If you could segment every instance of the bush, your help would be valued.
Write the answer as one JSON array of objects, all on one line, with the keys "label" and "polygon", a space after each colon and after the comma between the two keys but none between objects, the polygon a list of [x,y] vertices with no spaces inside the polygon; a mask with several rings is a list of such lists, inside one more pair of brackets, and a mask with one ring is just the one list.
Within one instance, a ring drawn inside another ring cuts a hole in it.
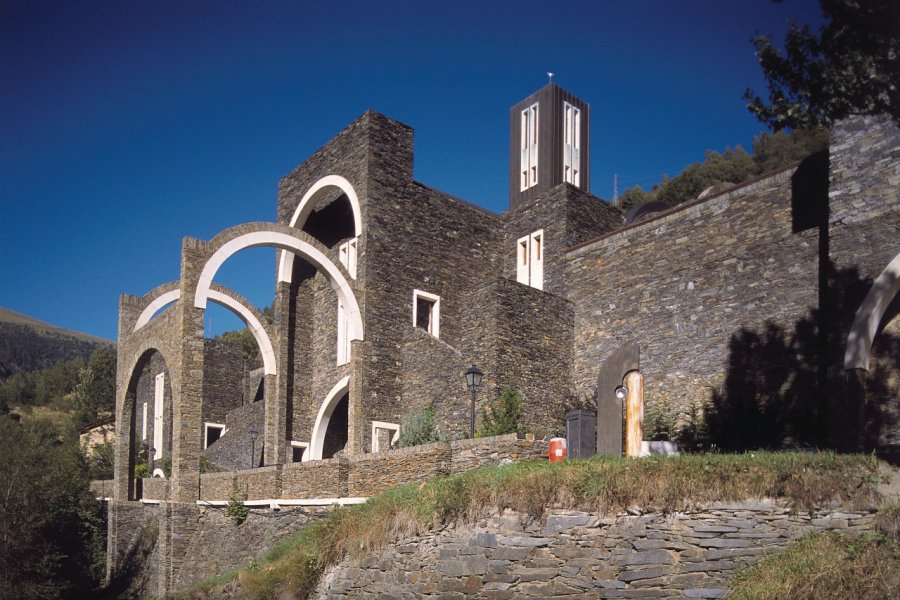
[{"label": "bush", "polygon": [[114,475],[113,471],[114,467],[114,455],[115,449],[114,444],[112,441],[95,445],[88,458],[89,475],[91,479],[98,480],[112,479]]},{"label": "bush", "polygon": [[440,432],[435,421],[435,410],[433,405],[429,405],[423,409],[415,412],[405,419],[401,425],[399,438],[396,444],[398,448],[408,447],[442,441],[443,437]]},{"label": "bush", "polygon": [[522,433],[519,422],[523,411],[523,406],[520,394],[511,384],[507,384],[504,388],[499,399],[482,409],[482,425],[478,432],[477,437],[486,437],[514,433]]},{"label": "bush", "polygon": [[246,496],[234,489],[225,510],[225,514],[234,521],[236,525],[240,525],[245,521],[249,514],[249,509],[244,503]]}]

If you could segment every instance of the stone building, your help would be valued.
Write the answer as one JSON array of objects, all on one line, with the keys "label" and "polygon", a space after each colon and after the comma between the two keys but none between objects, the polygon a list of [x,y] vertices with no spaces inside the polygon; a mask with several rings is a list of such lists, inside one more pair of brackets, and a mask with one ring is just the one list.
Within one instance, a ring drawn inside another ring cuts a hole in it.
[{"label": "stone building", "polygon": [[[123,532],[134,524],[135,502],[144,493],[133,475],[134,462],[149,454],[161,486],[167,524],[190,520],[201,493],[201,461],[227,469],[289,465],[387,450],[406,416],[431,404],[449,438],[467,437],[471,402],[462,374],[473,363],[485,373],[476,413],[510,381],[525,399],[525,428],[539,433],[564,432],[565,414],[575,399],[608,406],[625,373],[603,367],[621,348],[638,348],[647,404],[708,411],[721,439],[739,440],[748,427],[764,442],[890,448],[900,444],[898,427],[900,242],[900,132],[889,119],[861,117],[834,127],[829,153],[684,205],[645,214],[627,223],[624,213],[589,192],[589,105],[553,83],[511,108],[510,209],[499,215],[413,180],[413,130],[375,111],[365,113],[280,181],[276,223],[240,223],[207,241],[184,238],[180,278],[141,296],[122,295],[119,315],[116,474],[110,512],[110,557],[121,555]],[[273,323],[237,293],[214,282],[219,267],[237,252],[256,245],[278,248]],[[258,343],[263,368],[249,372],[238,349],[204,337],[204,310],[213,301],[240,315]],[[178,565],[172,545],[161,588],[172,589]],[[597,425],[608,428],[620,416],[601,409]]]}]

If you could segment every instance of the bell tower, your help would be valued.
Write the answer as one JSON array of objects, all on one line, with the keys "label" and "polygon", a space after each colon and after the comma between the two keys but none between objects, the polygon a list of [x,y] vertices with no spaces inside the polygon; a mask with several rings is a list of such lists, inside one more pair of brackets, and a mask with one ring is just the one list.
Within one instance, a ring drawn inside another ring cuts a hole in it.
[{"label": "bell tower", "polygon": [[510,108],[510,209],[529,201],[546,191],[565,182],[589,193],[589,137],[590,105],[554,83],[550,83]]}]

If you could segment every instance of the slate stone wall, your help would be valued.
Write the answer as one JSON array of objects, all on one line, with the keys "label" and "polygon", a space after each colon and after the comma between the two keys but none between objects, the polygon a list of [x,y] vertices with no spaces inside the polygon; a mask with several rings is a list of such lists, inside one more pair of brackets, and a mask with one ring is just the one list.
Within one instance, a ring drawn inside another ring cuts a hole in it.
[{"label": "slate stone wall", "polygon": [[601,363],[618,347],[629,342],[639,343],[647,404],[666,400],[676,406],[707,402],[724,381],[730,354],[730,340],[744,331],[764,333],[770,323],[791,331],[799,320],[809,317],[818,302],[819,233],[816,228],[794,233],[791,213],[792,171],[788,170],[746,184],[712,198],[678,207],[652,220],[620,230],[570,251],[567,274],[575,313],[574,380],[577,394],[592,397]]},{"label": "slate stone wall", "polygon": [[495,466],[510,461],[518,461],[528,459],[541,459],[549,457],[549,443],[530,436],[521,438],[514,433],[490,438],[465,439],[452,441],[450,445],[450,472],[455,474],[486,466]]},{"label": "slate stone wall", "polygon": [[377,596],[432,598],[544,598],[560,596],[606,598],[725,598],[727,580],[737,571],[810,532],[832,530],[859,533],[873,529],[871,511],[822,510],[811,514],[793,514],[783,501],[763,500],[729,504],[718,503],[686,513],[605,516],[581,511],[551,510],[537,523],[522,515],[507,513],[490,517],[473,526],[428,533],[363,557],[347,558],[325,573],[315,598],[359,598]]},{"label": "slate stone wall", "polygon": [[450,450],[446,443],[429,444],[366,455],[348,456],[349,466],[348,493],[349,497],[362,497],[371,496],[402,485],[422,481],[435,476],[448,474],[450,469]]},{"label": "slate stone wall", "polygon": [[280,497],[288,499],[295,498],[339,498],[348,496],[349,463],[345,457],[331,459],[285,464],[281,474],[282,489]]},{"label": "slate stone wall", "polygon": [[[224,423],[228,412],[242,405],[243,401],[244,374],[245,370],[243,357],[241,348],[234,344],[217,340],[206,339],[204,342],[206,355],[204,359],[204,392],[202,418],[204,422]],[[203,435],[203,429],[199,434]]]}]

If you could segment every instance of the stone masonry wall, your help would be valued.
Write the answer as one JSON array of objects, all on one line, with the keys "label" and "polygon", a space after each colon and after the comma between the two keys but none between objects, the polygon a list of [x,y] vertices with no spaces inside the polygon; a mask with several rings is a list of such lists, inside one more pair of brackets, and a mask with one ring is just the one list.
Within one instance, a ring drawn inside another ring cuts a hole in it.
[{"label": "stone masonry wall", "polygon": [[450,470],[450,449],[446,443],[435,443],[372,454],[349,457],[348,495],[352,497],[362,497],[371,496],[402,485],[422,481],[435,476],[448,474]]},{"label": "stone masonry wall", "polygon": [[822,510],[811,514],[793,514],[784,502],[767,499],[730,504],[718,503],[686,513],[605,516],[581,511],[551,510],[538,522],[510,512],[489,517],[472,526],[429,533],[360,558],[346,558],[323,577],[315,597],[332,599],[383,596],[400,598],[545,598],[559,596],[605,598],[724,598],[728,579],[740,568],[774,552],[808,532],[836,529],[860,534],[872,527],[871,511]]},{"label": "stone masonry wall", "polygon": [[284,465],[281,476],[282,485],[281,498],[339,498],[348,496],[348,478],[349,464],[346,458],[337,458],[305,462],[291,463]]},{"label": "stone masonry wall", "polygon": [[714,197],[674,209],[650,221],[627,228],[569,251],[570,298],[575,309],[575,383],[578,394],[593,396],[601,363],[618,347],[631,341],[640,345],[646,402],[668,401],[682,406],[692,402],[706,402],[723,382],[729,356],[729,340],[743,330],[761,332],[769,322],[791,331],[798,320],[808,317],[818,301],[818,230],[792,231],[791,196],[791,171],[787,170],[744,185]]},{"label": "stone masonry wall", "polygon": [[243,397],[244,362],[241,348],[234,344],[226,342],[206,339],[204,343],[206,355],[204,361],[204,394],[202,412],[202,418],[204,422],[224,423],[228,412],[242,405]]}]

